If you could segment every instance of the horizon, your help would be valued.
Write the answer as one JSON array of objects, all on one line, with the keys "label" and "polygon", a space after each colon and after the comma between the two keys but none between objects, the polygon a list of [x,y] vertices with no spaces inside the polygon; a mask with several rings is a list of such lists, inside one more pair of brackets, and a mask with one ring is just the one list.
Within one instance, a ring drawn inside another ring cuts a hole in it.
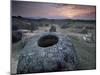
[{"label": "horizon", "polygon": [[[53,20],[82,20],[86,21],[84,20],[91,21],[96,21],[96,19],[76,19],[64,18],[58,18],[54,19],[56,18],[51,18],[39,17],[24,17],[19,15],[20,17],[28,19],[34,19],[39,20],[40,19]],[[17,16],[11,16],[14,17],[19,17]]]}]

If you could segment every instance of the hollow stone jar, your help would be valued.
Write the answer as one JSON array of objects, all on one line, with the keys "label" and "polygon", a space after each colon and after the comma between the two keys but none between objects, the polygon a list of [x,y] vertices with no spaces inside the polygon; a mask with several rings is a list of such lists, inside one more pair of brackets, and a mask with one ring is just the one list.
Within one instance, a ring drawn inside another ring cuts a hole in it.
[{"label": "hollow stone jar", "polygon": [[62,71],[66,71],[74,70],[78,69],[76,68],[78,63],[77,56],[75,49],[72,44],[70,39],[66,36],[60,33],[54,32],[47,32],[39,34],[33,36],[25,46],[20,54],[17,68],[17,74],[33,73],[46,72]]}]

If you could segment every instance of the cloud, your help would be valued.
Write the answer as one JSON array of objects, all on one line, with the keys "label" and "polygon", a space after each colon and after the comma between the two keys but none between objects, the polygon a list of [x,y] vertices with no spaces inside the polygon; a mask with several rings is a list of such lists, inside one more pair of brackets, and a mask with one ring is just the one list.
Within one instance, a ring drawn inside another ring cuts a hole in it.
[{"label": "cloud", "polygon": [[[83,18],[86,18],[89,16],[90,20],[92,18],[94,18],[95,20],[96,8],[95,6],[81,5],[67,4],[50,3],[36,2],[32,2],[18,1],[12,1],[12,15],[19,15],[27,17],[37,16],[42,17],[46,17],[50,18],[48,17],[53,16],[51,17],[56,16],[58,19],[60,15],[62,19],[64,17],[69,18],[67,17],[71,18],[75,18],[79,17],[77,18],[82,18],[83,15]],[[92,16],[93,14],[95,16]],[[92,15],[91,14],[92,12]],[[86,14],[86,17],[85,16]]]}]

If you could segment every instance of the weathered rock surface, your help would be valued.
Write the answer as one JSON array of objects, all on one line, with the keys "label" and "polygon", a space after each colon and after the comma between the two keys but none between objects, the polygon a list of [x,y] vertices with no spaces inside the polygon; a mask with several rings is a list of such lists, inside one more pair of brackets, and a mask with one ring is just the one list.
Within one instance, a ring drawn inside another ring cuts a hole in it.
[{"label": "weathered rock surface", "polygon": [[67,71],[74,70],[78,69],[76,68],[78,64],[78,62],[77,55],[72,43],[71,42],[69,38],[59,33],[55,32],[51,32],[47,33],[44,33],[38,34],[34,36],[30,40],[26,45],[20,54],[19,60],[17,68],[17,73],[20,74],[30,73],[45,72],[61,71]]}]

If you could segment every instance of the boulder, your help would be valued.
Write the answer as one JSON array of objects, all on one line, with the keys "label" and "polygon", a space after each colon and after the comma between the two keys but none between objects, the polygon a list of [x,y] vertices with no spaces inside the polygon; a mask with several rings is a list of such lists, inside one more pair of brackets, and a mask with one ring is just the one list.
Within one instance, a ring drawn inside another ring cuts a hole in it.
[{"label": "boulder", "polygon": [[56,32],[56,26],[51,26],[50,30],[48,31],[52,32]]},{"label": "boulder", "polygon": [[60,33],[54,32],[43,32],[45,33],[41,33],[33,36],[28,42],[25,46],[20,54],[18,63],[17,68],[17,74],[21,74],[34,73],[49,72],[62,71],[68,71],[75,70],[77,69],[78,61],[77,55],[74,47],[73,44],[72,44],[70,39],[66,36]]},{"label": "boulder", "polygon": [[22,39],[22,33],[16,31],[12,31],[12,43],[16,43]]}]

